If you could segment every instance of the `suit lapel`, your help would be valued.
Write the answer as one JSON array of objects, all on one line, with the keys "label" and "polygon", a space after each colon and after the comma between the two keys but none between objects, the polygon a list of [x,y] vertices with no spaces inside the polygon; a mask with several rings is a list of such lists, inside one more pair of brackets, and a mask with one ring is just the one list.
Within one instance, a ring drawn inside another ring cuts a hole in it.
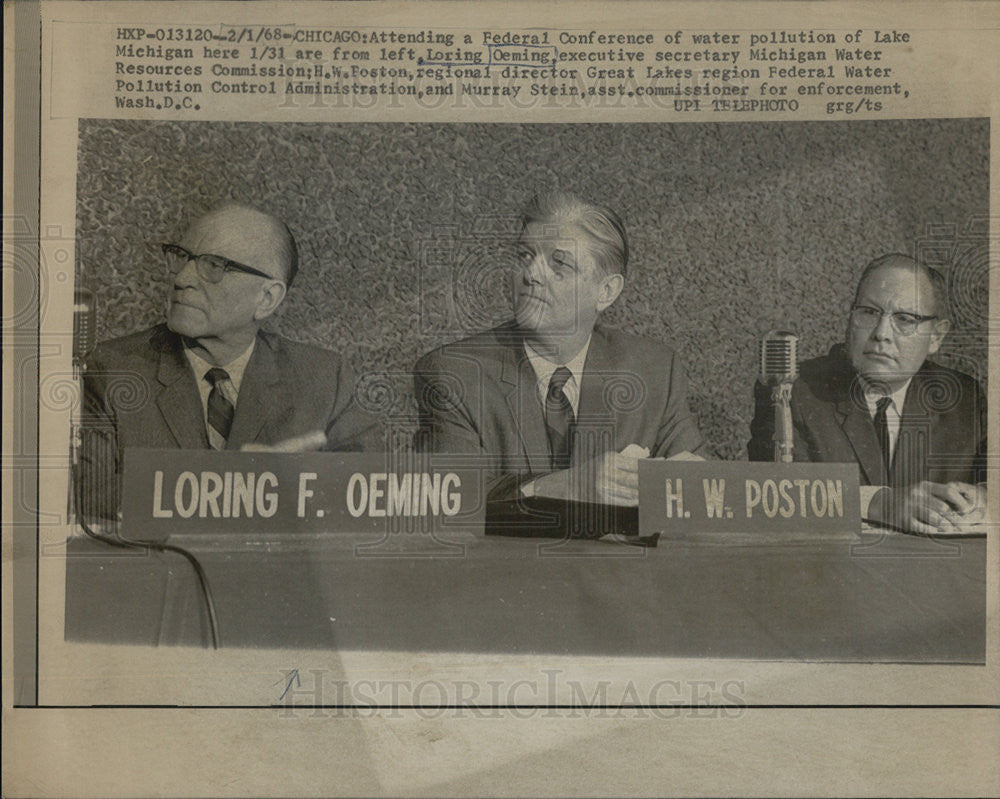
[{"label": "suit lapel", "polygon": [[541,405],[537,391],[537,381],[535,373],[528,360],[520,337],[512,336],[502,341],[502,356],[500,382],[503,388],[505,402],[512,419],[511,429],[516,430],[531,472],[546,472],[550,470],[549,444]]},{"label": "suit lapel", "polygon": [[[209,446],[204,420],[204,412],[192,370],[185,356],[179,339],[164,328],[160,328],[154,334],[157,338],[152,344],[160,352],[157,374],[160,387],[156,397],[156,403],[165,422],[181,449],[204,449]],[[196,425],[191,423],[192,419],[199,421]]]},{"label": "suit lapel", "polygon": [[244,444],[260,441],[266,425],[270,420],[287,418],[292,413],[292,402],[281,380],[273,341],[267,334],[259,333],[254,350],[246,367],[238,396],[233,423],[227,443],[227,449],[237,449]]},{"label": "suit lapel", "polygon": [[614,425],[615,419],[608,406],[607,397],[607,380],[621,376],[614,373],[615,366],[611,361],[605,337],[599,328],[594,329],[584,366],[576,424],[574,433],[573,460],[575,464],[585,461],[610,448],[614,449],[617,445]]},{"label": "suit lapel", "polygon": [[865,402],[860,380],[856,378],[849,383],[836,405],[842,429],[853,449],[858,463],[867,480],[870,485],[884,485],[888,483],[888,476],[885,471],[882,456],[881,447]]},{"label": "suit lapel", "polygon": [[605,338],[599,329],[594,329],[584,367],[577,417],[578,421],[597,420],[607,421],[609,414],[605,393],[605,382],[612,374],[614,367],[611,363]]}]

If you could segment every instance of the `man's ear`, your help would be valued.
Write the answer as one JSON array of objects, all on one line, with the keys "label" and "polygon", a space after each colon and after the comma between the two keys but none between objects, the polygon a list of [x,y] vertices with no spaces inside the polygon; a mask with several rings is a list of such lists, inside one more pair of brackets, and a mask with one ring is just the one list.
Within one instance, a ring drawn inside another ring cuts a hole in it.
[{"label": "man's ear", "polygon": [[620,295],[624,287],[624,276],[616,273],[603,278],[598,298],[598,304],[597,309],[599,312],[604,310],[616,301]]},{"label": "man's ear", "polygon": [[284,299],[287,289],[286,285],[282,281],[272,280],[262,290],[254,316],[255,320],[260,321],[270,316],[274,312]]},{"label": "man's ear", "polygon": [[939,349],[951,327],[950,319],[941,319],[934,322],[934,330],[931,334],[928,347],[928,354],[935,354]]}]

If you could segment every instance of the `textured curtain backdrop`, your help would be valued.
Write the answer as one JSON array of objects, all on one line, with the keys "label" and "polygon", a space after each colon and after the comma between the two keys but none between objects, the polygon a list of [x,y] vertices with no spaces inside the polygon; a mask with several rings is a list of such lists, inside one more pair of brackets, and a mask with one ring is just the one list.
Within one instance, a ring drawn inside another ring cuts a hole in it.
[{"label": "textured curtain backdrop", "polygon": [[987,313],[988,122],[979,119],[770,124],[297,124],[80,121],[77,230],[78,278],[99,296],[99,338],[121,335],[161,320],[168,286],[153,242],[176,239],[199,212],[230,199],[250,203],[286,219],[300,243],[301,271],[272,327],[287,336],[342,352],[359,372],[368,401],[382,405],[404,431],[413,425],[414,406],[408,372],[417,357],[434,346],[500,322],[509,312],[505,273],[512,261],[518,211],[534,191],[559,187],[606,203],[622,213],[633,248],[626,291],[606,317],[610,324],[670,343],[687,363],[691,404],[719,457],[745,458],[759,335],[777,325],[798,331],[802,358],[820,354],[843,337],[851,288],[868,259],[891,250],[918,254],[948,271],[956,328],[940,360],[986,380]]}]

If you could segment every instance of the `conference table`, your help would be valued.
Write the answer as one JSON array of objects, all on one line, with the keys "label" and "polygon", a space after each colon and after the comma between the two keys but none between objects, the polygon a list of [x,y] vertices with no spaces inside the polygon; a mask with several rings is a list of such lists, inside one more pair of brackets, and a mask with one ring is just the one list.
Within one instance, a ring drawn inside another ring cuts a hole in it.
[{"label": "conference table", "polygon": [[[986,661],[986,537],[929,539],[875,528],[837,534],[661,536],[655,546],[637,546],[634,535],[586,539],[485,535],[480,531],[457,531],[429,536],[316,533],[262,537],[198,534],[170,538],[198,558],[211,585],[222,647],[315,648],[347,650],[724,658],[820,661],[976,664]],[[67,540],[65,639],[73,641],[159,645],[208,645],[209,635],[206,607],[190,563],[175,552],[117,548],[80,534]]]}]

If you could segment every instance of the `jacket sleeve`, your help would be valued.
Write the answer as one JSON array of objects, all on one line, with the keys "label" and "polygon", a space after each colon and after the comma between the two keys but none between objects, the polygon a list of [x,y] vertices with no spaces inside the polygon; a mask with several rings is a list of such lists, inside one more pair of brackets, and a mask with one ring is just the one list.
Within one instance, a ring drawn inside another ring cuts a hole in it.
[{"label": "jacket sleeve", "polygon": [[475,459],[483,471],[484,489],[487,499],[493,501],[520,497],[519,486],[538,475],[503,470],[498,453],[487,451],[480,432],[481,422],[472,411],[469,393],[469,382],[472,378],[462,370],[461,359],[453,359],[438,350],[421,358],[414,368],[414,387],[419,416],[419,428],[414,439],[415,450],[422,453],[449,454],[479,456]]},{"label": "jacket sleeve", "polygon": [[457,369],[449,368],[447,359],[438,352],[432,352],[420,359],[414,369],[414,388],[419,418],[419,427],[415,440],[415,447],[419,452],[485,455],[477,421],[468,408],[465,384]]},{"label": "jacket sleeve", "polygon": [[384,446],[385,424],[372,403],[365,401],[364,387],[356,382],[354,372],[346,362],[338,358],[332,369],[334,382],[331,403],[326,420],[325,429],[327,442],[324,449],[328,451],[352,452],[371,451],[381,451]]},{"label": "jacket sleeve", "polygon": [[711,457],[711,452],[698,427],[696,416],[690,410],[687,395],[687,380],[685,372],[678,356],[674,352],[670,358],[666,372],[666,392],[667,398],[657,432],[656,447],[651,454],[655,457],[669,457],[685,451],[704,457]]},{"label": "jacket sleeve", "polygon": [[976,393],[978,408],[977,452],[975,456],[974,469],[974,483],[986,483],[988,470],[988,447],[987,436],[988,416],[987,397],[977,380]]}]

